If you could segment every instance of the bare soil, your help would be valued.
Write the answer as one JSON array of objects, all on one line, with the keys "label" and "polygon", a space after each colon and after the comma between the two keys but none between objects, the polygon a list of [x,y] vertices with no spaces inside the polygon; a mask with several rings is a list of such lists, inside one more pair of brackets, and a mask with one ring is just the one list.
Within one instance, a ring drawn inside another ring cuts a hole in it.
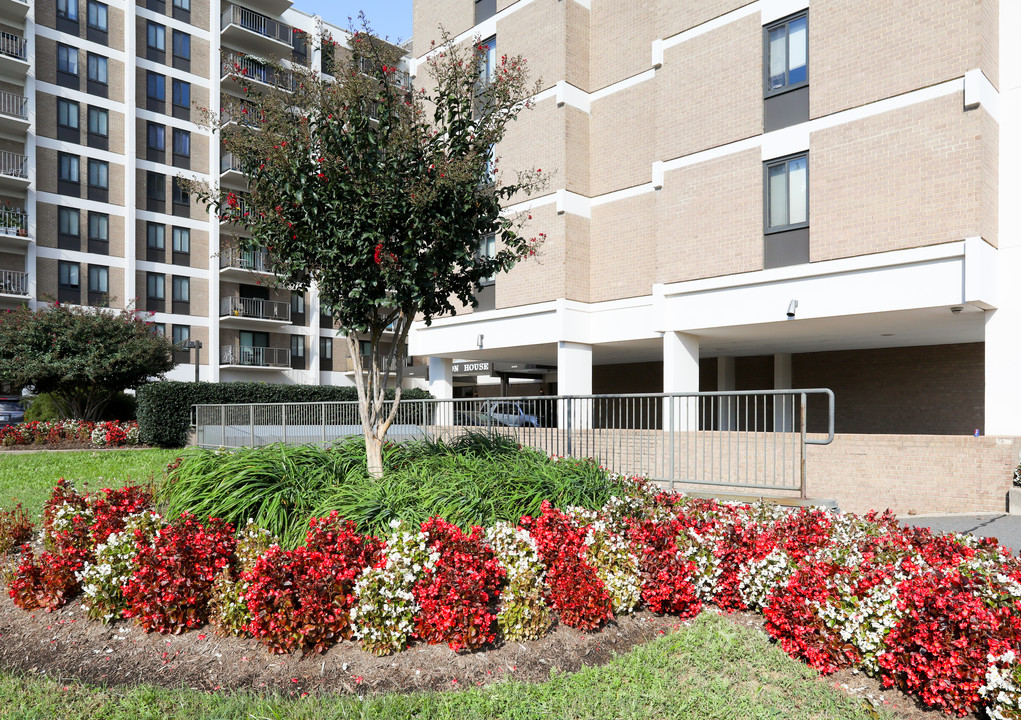
[{"label": "bare soil", "polygon": [[[15,606],[5,592],[0,593],[0,669],[77,679],[92,684],[115,686],[145,684],[174,688],[187,687],[199,690],[233,690],[276,691],[286,694],[323,693],[356,694],[454,689],[479,686],[510,677],[527,682],[543,682],[554,668],[566,672],[604,664],[617,655],[682,626],[677,617],[661,616],[645,611],[617,619],[598,632],[587,633],[560,625],[544,638],[535,641],[504,643],[481,652],[457,655],[444,645],[416,645],[397,655],[379,657],[363,652],[355,642],[340,642],[321,655],[273,655],[252,639],[218,637],[209,627],[176,636],[145,633],[129,619],[106,625],[86,619],[77,599],[58,611],[28,613]],[[819,679],[871,705],[884,708],[903,720],[934,720],[943,714],[923,708],[912,698],[894,689],[883,688],[879,680],[847,670]],[[728,616],[734,623],[764,632],[764,619],[755,613],[734,613]]]}]

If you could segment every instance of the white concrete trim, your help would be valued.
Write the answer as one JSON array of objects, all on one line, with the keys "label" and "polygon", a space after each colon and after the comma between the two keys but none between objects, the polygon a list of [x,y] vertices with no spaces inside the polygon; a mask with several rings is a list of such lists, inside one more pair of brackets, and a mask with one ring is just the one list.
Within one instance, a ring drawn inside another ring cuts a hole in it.
[{"label": "white concrete trim", "polygon": [[[184,79],[194,86],[202,87],[207,89],[211,87],[211,82],[209,78],[186,71],[177,70],[168,65],[160,64],[149,60],[143,57],[136,57],[136,67],[139,69],[153,71],[165,76],[168,80],[179,79]],[[187,77],[181,78],[182,75]]]},{"label": "white concrete trim", "polygon": [[589,198],[564,189],[556,190],[556,209],[558,216],[567,213],[590,219],[591,217],[591,202]]},{"label": "white concrete trim", "polygon": [[999,123],[999,93],[980,69],[973,69],[966,72],[964,78],[964,110],[972,110],[981,107],[995,120]]},{"label": "white concrete trim", "polygon": [[655,78],[655,70],[651,68],[650,69],[624,79],[588,94],[591,101],[599,100],[621,91],[625,90]]},{"label": "white concrete trim", "polygon": [[42,191],[37,191],[37,202],[60,206],[77,208],[82,211],[89,211],[105,213],[113,217],[126,217],[126,210],[124,206],[89,200],[85,198],[78,198]]},{"label": "white concrete trim", "polygon": [[165,263],[150,262],[144,260],[136,259],[134,264],[136,269],[141,272],[153,272],[205,280],[209,280],[209,270],[206,268],[176,265]]},{"label": "white concrete trim", "polygon": [[[578,88],[563,79],[556,84],[555,89],[556,98],[558,107],[564,106],[565,104],[587,113],[591,113],[591,101],[589,93]],[[545,92],[539,94],[544,96]]]},{"label": "white concrete trim", "polygon": [[43,148],[74,155],[83,159],[82,165],[89,159],[102,160],[112,164],[125,165],[125,155],[78,144],[65,142],[43,136],[38,136],[36,144],[37,148]]},{"label": "white concrete trim", "polygon": [[413,324],[413,328],[423,330],[469,324],[483,319],[488,320],[496,320],[535,316],[552,314],[557,312],[557,300],[530,305],[489,311],[482,313],[474,313],[434,319],[432,325],[428,327],[423,323],[417,321]]},{"label": "white concrete trim", "polygon": [[[71,46],[83,51],[106,57],[111,60],[115,60],[126,65],[127,56],[124,51],[109,46],[96,43],[80,37],[61,32],[43,25],[35,24],[35,37],[53,40],[62,44]],[[87,77],[87,73],[82,73],[81,69],[86,64],[81,61],[85,58],[79,57],[79,77],[83,79]],[[125,14],[125,18],[131,13],[129,9]],[[133,24],[130,31],[134,31]],[[129,31],[125,27],[125,32]]]},{"label": "white concrete trim", "polygon": [[717,29],[721,28],[737,20],[760,13],[760,2],[754,2],[729,12],[689,29],[662,40],[662,45],[664,50],[678,45]]},{"label": "white concrete trim", "polygon": [[766,161],[776,158],[809,151],[810,135],[808,123],[801,123],[796,125],[767,133],[762,135],[762,160]]},{"label": "white concrete trim", "polygon": [[[209,320],[204,316],[199,316],[185,315],[161,312],[156,312],[148,319],[152,322],[168,324],[185,325],[189,325],[193,327],[209,327]],[[216,343],[217,351],[216,356],[218,362],[218,353],[219,341],[218,338]],[[140,310],[141,313],[148,314],[148,311]],[[192,362],[188,364],[193,368],[195,364]],[[205,368],[205,362],[201,365]]]},{"label": "white concrete trim", "polygon": [[[211,43],[211,37],[209,31],[203,29],[199,26],[184,22],[176,19],[169,15],[161,15],[149,10],[143,6],[135,6],[135,11],[138,17],[148,21],[150,20],[163,25],[169,30],[174,29],[188,33],[194,38],[198,38]],[[210,14],[215,14],[214,9],[216,6],[211,3]],[[217,24],[219,25],[222,16],[222,12],[217,18]],[[219,45],[219,39],[217,36],[215,45]],[[131,12],[129,8],[126,12]]]},{"label": "white concrete trim", "polygon": [[558,87],[554,85],[531,97],[529,100],[534,104],[550,99],[557,99],[559,105]]},{"label": "white concrete trim", "polygon": [[627,199],[655,191],[654,183],[650,182],[615,191],[591,198],[590,203],[592,207],[626,199]]},{"label": "white concrete trim", "polygon": [[764,26],[792,14],[809,9],[809,0],[760,0],[761,10],[761,24]]},{"label": "white concrete trim", "polygon": [[[214,221],[208,220],[196,220],[189,217],[176,216],[169,213],[160,213],[144,210],[142,207],[136,206],[136,217],[137,221],[156,222],[194,230],[207,231],[211,233],[211,229]],[[215,269],[217,276],[219,271],[218,264]],[[217,220],[215,227],[219,228],[219,224]]]},{"label": "white concrete trim", "polygon": [[112,268],[126,269],[126,258],[111,255],[109,256],[79,251],[75,251],[39,246],[37,250],[37,257],[42,258],[75,262],[85,265],[100,265]]},{"label": "white concrete trim", "polygon": [[122,113],[126,113],[127,103],[90,94],[80,90],[75,90],[42,81],[36,81],[37,93],[42,93],[56,97],[75,101],[85,105],[90,105]]},{"label": "white concrete trim", "polygon": [[502,209],[502,214],[506,215],[533,210],[540,207],[557,203],[557,191],[508,206]]}]

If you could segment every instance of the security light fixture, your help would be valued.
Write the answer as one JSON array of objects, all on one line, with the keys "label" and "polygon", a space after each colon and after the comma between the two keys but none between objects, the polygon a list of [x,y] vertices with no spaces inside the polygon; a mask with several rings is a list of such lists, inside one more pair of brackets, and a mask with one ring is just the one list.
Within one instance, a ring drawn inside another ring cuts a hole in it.
[{"label": "security light fixture", "polygon": [[786,314],[788,318],[794,318],[798,304],[798,300],[794,299],[790,301]]},{"label": "security light fixture", "polygon": [[961,313],[964,307],[960,306],[955,306],[950,308],[951,313],[955,315],[957,315]]},{"label": "security light fixture", "polygon": [[480,333],[477,337],[477,346],[479,349],[483,349],[484,339],[484,335]]}]

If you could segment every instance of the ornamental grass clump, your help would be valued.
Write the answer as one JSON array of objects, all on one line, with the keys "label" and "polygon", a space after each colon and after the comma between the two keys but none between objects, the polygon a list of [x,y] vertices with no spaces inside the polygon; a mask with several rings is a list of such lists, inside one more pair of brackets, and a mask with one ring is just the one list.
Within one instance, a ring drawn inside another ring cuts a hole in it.
[{"label": "ornamental grass clump", "polygon": [[515,527],[508,523],[498,523],[486,530],[486,539],[506,575],[506,583],[501,592],[496,619],[501,634],[507,641],[520,641],[540,638],[547,633],[552,624],[553,616],[544,600],[545,586],[545,570],[535,543],[527,531]]},{"label": "ornamental grass clump", "polygon": [[416,532],[406,530],[398,519],[391,524],[392,531],[383,550],[384,560],[365,570],[355,581],[355,602],[350,611],[354,634],[366,651],[376,655],[385,655],[403,650],[416,629],[415,618],[420,609],[414,593],[415,586],[435,565],[441,553],[429,548],[429,536],[420,530]]},{"label": "ornamental grass clump", "polygon": [[313,519],[310,523],[305,545],[286,551],[273,544],[240,579],[249,585],[244,597],[251,617],[247,630],[273,653],[285,653],[300,649],[306,652],[323,652],[332,643],[353,636],[351,608],[354,602],[354,579],[374,563],[380,551],[380,543],[375,538],[358,534],[353,523],[341,521],[334,513],[330,517]]},{"label": "ornamental grass clump", "polygon": [[107,623],[122,617],[128,606],[121,588],[130,580],[135,568],[134,562],[140,543],[151,544],[156,532],[165,525],[162,515],[151,511],[144,511],[125,518],[122,531],[110,533],[104,542],[96,546],[93,561],[86,561],[77,575],[83,595],[81,606],[89,618]]}]

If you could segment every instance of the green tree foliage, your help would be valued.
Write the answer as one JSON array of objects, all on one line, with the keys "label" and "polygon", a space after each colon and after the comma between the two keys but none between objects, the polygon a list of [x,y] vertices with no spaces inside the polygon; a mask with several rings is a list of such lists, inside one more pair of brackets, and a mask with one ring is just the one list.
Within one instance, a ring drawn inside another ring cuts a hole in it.
[{"label": "green tree foliage", "polygon": [[[290,76],[281,69],[253,71],[250,58],[235,65],[233,77],[246,99],[227,104],[213,119],[226,150],[233,155],[249,178],[248,194],[196,187],[196,191],[225,219],[247,232],[238,241],[243,249],[267,248],[283,285],[299,292],[316,282],[323,306],[329,307],[353,358],[370,472],[378,478],[382,471],[380,448],[387,430],[396,416],[410,324],[454,312],[459,305],[473,305],[481,282],[535,253],[542,236],[528,237],[521,232],[525,216],[505,213],[503,207],[536,191],[543,185],[541,170],[521,172],[511,179],[498,175],[493,150],[538,88],[528,86],[524,59],[504,56],[486,65],[486,48],[478,44],[456,45],[447,36],[417,73],[422,86],[414,90],[398,67],[403,50],[372,37],[367,27],[350,38],[351,53],[338,53],[333,81],[297,67]],[[495,233],[500,249],[490,258],[479,252],[480,239]],[[395,402],[385,402],[384,390],[392,383],[397,389]],[[370,351],[364,360],[358,337],[368,338]]]},{"label": "green tree foliage", "polygon": [[37,393],[48,393],[62,416],[88,420],[100,419],[111,401],[124,389],[139,387],[151,379],[161,377],[174,366],[172,359],[173,346],[168,339],[152,332],[149,324],[130,308],[119,312],[57,303],[33,311],[25,307],[0,314],[0,375],[15,386],[25,386]]}]

